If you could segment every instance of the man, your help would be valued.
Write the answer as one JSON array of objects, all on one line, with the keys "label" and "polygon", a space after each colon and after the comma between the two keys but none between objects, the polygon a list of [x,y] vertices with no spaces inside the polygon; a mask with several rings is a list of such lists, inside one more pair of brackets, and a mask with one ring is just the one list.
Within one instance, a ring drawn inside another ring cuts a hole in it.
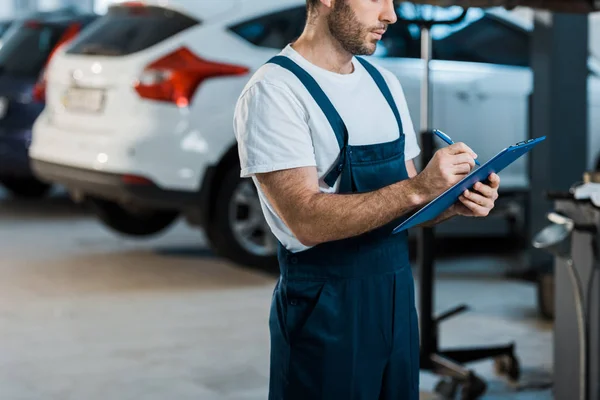
[{"label": "man", "polygon": [[[302,35],[256,72],[238,99],[234,121],[243,177],[253,177],[265,216],[280,244],[278,254],[281,275],[273,294],[270,318],[271,348],[270,399],[275,400],[347,400],[418,400],[419,378],[419,335],[406,233],[394,235],[390,232],[404,216],[432,200],[472,170],[476,154],[462,142],[439,150],[422,173],[417,173],[413,160],[420,152],[400,82],[389,71],[372,65],[359,56],[372,54],[387,27],[397,21],[393,0],[307,0],[308,22]],[[482,217],[488,215],[498,195],[499,177],[492,173],[489,185],[478,184],[432,224],[458,215]]]}]

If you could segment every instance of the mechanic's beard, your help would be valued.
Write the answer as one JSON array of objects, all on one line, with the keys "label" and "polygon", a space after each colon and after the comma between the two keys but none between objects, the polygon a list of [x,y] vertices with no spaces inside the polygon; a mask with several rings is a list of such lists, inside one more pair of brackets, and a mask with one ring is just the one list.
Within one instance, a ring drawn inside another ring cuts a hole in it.
[{"label": "mechanic's beard", "polygon": [[328,26],[332,35],[340,44],[343,49],[353,55],[369,55],[373,54],[375,50],[375,46],[369,46],[366,41],[369,31],[364,25],[360,24],[352,8],[348,5],[346,0],[336,0],[334,4],[334,9],[328,16]]}]

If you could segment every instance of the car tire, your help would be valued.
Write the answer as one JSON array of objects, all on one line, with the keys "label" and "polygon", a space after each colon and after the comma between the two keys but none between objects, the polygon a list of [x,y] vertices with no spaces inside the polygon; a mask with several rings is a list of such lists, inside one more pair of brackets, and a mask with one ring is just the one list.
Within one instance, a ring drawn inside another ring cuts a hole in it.
[{"label": "car tire", "polygon": [[34,178],[1,178],[0,182],[11,194],[13,196],[19,198],[26,198],[33,199],[42,198],[47,195],[51,188],[51,185],[40,181]]},{"label": "car tire", "polygon": [[135,237],[146,237],[155,235],[167,229],[178,217],[179,213],[175,211],[129,209],[115,202],[92,197],[86,199],[87,204],[101,221],[112,230],[124,235]]},{"label": "car tire", "polygon": [[207,236],[216,254],[241,265],[269,270],[277,266],[277,242],[265,220],[254,184],[250,179],[240,179],[239,167],[235,166],[230,168],[226,174],[218,191],[213,214],[206,228]]}]

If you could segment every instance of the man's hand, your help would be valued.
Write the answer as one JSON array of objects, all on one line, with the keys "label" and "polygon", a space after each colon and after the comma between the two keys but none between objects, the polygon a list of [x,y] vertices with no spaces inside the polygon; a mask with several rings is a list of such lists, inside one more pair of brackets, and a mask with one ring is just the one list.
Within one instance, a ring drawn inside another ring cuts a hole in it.
[{"label": "man's hand", "polygon": [[427,202],[436,197],[458,182],[471,172],[475,164],[474,160],[477,156],[468,146],[463,143],[457,143],[438,150],[426,167],[415,179],[417,183],[428,194]]},{"label": "man's hand", "polygon": [[494,173],[489,176],[489,184],[487,185],[480,182],[475,184],[473,188],[476,191],[465,191],[459,198],[460,201],[453,206],[456,215],[471,217],[486,217],[494,207],[498,196],[498,190],[500,183],[500,177]]}]

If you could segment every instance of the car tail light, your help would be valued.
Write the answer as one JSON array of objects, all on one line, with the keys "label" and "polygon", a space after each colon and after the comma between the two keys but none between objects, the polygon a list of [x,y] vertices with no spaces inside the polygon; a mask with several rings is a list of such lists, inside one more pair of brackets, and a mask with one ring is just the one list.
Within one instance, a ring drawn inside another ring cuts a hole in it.
[{"label": "car tail light", "polygon": [[41,103],[45,102],[46,80],[46,68],[43,69],[36,83],[33,88],[33,92],[32,96],[34,102]]},{"label": "car tail light", "polygon": [[153,100],[173,103],[180,107],[185,107],[189,105],[198,86],[206,79],[221,76],[232,76],[248,74],[249,69],[246,67],[209,61],[198,57],[187,48],[181,48],[149,64],[144,70],[135,85],[135,89],[142,98]]},{"label": "car tail light", "polygon": [[137,8],[143,7],[145,6],[144,2],[140,1],[122,1],[122,2],[117,5],[124,7]]},{"label": "car tail light", "polygon": [[131,185],[154,185],[154,183],[149,179],[142,176],[126,174],[121,176],[121,180],[124,184]]},{"label": "car tail light", "polygon": [[128,13],[131,15],[143,15],[148,13],[148,10],[145,4],[141,2],[135,1],[131,1],[127,2],[124,2],[119,4],[119,6],[125,7],[128,9]]},{"label": "car tail light", "polygon": [[47,63],[48,63],[58,50],[58,49],[67,44],[71,41],[78,35],[82,28],[81,23],[73,23],[67,28],[51,52],[48,58]]},{"label": "car tail light", "polygon": [[32,29],[38,29],[42,27],[42,23],[41,25],[40,21],[34,20],[29,20],[24,23],[25,28],[26,27]]},{"label": "car tail light", "polygon": [[72,40],[77,36],[81,29],[81,23],[74,23],[68,27],[60,38],[57,43],[51,51],[39,77],[33,89],[33,100],[36,102],[43,103],[45,100],[46,85],[47,79],[46,80],[47,67],[51,59],[55,55],[59,48],[65,45]]}]

